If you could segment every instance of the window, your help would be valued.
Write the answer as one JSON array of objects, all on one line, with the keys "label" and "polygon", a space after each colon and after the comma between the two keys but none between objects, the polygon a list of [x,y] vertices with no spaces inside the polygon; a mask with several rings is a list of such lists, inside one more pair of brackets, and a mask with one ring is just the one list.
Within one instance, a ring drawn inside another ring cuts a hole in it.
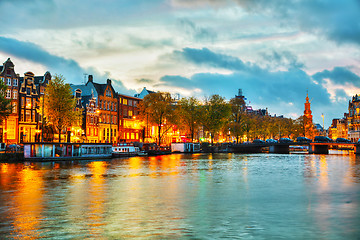
[{"label": "window", "polygon": [[24,107],[25,102],[25,98],[23,97],[22,96],[21,103],[21,107]]},{"label": "window", "polygon": [[81,94],[82,92],[80,89],[76,89],[75,94],[76,99],[77,98],[81,98]]},{"label": "window", "polygon": [[13,90],[13,99],[17,99],[18,95],[17,92],[18,94],[17,90]]},{"label": "window", "polygon": [[114,107],[114,111],[117,111],[117,107],[116,109],[117,105],[115,102]]},{"label": "window", "polygon": [[17,86],[18,84],[18,79],[13,79],[13,86]]},{"label": "window", "polygon": [[7,85],[10,86],[11,86],[11,78],[7,78]]},{"label": "window", "polygon": [[128,102],[129,107],[130,106],[132,106],[132,102],[134,101],[130,100]]},{"label": "window", "polygon": [[128,103],[127,99],[123,99],[123,105],[127,105]]},{"label": "window", "polygon": [[11,97],[11,90],[9,89],[7,89],[6,94],[6,98],[10,99]]},{"label": "window", "polygon": [[128,113],[131,118],[133,115],[133,111],[131,110],[130,109]]},{"label": "window", "polygon": [[31,108],[31,98],[26,98],[26,108]]},{"label": "window", "polygon": [[138,102],[134,100],[133,102],[133,106],[136,107],[138,103]]},{"label": "window", "polygon": [[135,139],[135,137],[134,133],[131,133],[131,139]]},{"label": "window", "polygon": [[28,122],[32,121],[31,120],[31,111],[30,110],[26,110],[26,117],[25,121]]},{"label": "window", "polygon": [[12,105],[12,111],[13,113],[17,113],[17,105],[15,101]]},{"label": "window", "polygon": [[31,93],[31,89],[28,87],[26,90],[27,95],[30,95]]}]

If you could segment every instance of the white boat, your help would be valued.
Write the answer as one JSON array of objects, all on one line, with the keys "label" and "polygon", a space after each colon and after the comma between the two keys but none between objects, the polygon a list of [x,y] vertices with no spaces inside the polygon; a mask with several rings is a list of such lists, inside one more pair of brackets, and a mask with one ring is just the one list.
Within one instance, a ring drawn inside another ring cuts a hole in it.
[{"label": "white boat", "polygon": [[118,146],[112,147],[112,156],[116,158],[117,157],[123,157],[138,156],[142,156],[147,155],[147,153],[143,151],[140,151],[139,147],[136,147],[131,144],[118,144]]}]

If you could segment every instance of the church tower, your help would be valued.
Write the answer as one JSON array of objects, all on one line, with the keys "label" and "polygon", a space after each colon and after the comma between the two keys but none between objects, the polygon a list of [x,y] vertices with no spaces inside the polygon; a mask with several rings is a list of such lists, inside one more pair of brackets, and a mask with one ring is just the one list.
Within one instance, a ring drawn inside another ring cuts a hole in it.
[{"label": "church tower", "polygon": [[307,93],[305,105],[304,116],[303,123],[304,121],[304,129],[305,137],[312,139],[314,134],[313,127],[313,119],[312,112],[310,108],[310,104],[311,104],[309,101],[308,93]]}]

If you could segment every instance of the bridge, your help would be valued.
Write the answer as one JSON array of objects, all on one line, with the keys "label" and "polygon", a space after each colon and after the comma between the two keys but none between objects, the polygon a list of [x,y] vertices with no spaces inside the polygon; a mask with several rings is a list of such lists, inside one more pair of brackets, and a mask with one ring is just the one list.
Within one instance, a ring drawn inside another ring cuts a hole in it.
[{"label": "bridge", "polygon": [[229,152],[242,153],[262,153],[264,148],[269,148],[269,153],[279,153],[288,154],[290,151],[290,146],[308,146],[308,152],[315,154],[328,154],[330,148],[337,146],[345,146],[354,149],[354,154],[360,154],[360,143],[339,143],[331,142],[333,143],[317,142],[306,143],[292,142],[287,143],[261,143],[239,144],[232,144],[228,147],[232,150]]}]

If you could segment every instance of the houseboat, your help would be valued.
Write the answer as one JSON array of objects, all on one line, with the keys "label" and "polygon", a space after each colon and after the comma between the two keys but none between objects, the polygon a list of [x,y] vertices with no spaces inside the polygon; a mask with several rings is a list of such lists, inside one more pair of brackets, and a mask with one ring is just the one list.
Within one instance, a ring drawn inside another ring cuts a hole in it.
[{"label": "houseboat", "polygon": [[112,148],[112,156],[115,158],[120,157],[124,157],[139,156],[148,155],[144,152],[142,150],[141,152],[139,147],[135,147],[134,145],[130,144],[118,144],[117,146],[113,147]]},{"label": "houseboat", "polygon": [[171,143],[171,152],[189,153],[200,152],[200,143]]},{"label": "houseboat", "polygon": [[94,159],[104,159],[112,157],[112,144],[92,143],[24,143],[24,156],[25,160],[36,161],[43,161],[66,160],[71,160]]}]

